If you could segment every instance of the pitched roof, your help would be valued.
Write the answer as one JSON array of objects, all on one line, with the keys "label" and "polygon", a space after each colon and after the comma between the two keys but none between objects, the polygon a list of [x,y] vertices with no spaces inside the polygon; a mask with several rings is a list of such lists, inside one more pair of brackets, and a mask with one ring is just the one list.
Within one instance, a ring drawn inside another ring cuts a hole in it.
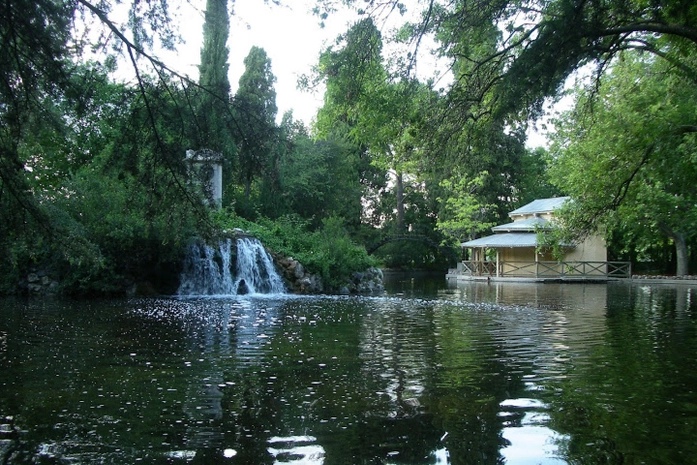
[{"label": "pitched roof", "polygon": [[531,218],[493,227],[492,230],[497,233],[502,232],[536,232],[536,228],[542,228],[544,229],[549,228],[550,222],[544,218],[538,217]]},{"label": "pitched roof", "polygon": [[[461,243],[461,247],[470,248],[501,248],[534,247],[538,247],[537,238],[537,234],[530,232],[526,233],[522,232],[513,232],[509,233],[499,233],[465,242]],[[561,244],[564,248],[575,248],[576,246],[572,244]]]},{"label": "pitched roof", "polygon": [[537,237],[536,233],[529,233],[513,232],[511,233],[500,233],[484,237],[461,243],[461,247],[474,248],[483,248],[518,247],[537,247]]},{"label": "pitched roof", "polygon": [[[530,247],[537,247],[537,238],[536,229],[549,227],[550,221],[540,217],[537,216],[494,227],[491,230],[496,234],[461,243],[461,247],[474,248]],[[548,213],[560,207],[571,198],[567,197],[554,197],[556,198],[538,199],[515,210],[509,213],[509,216],[540,214],[541,213]],[[573,247],[573,245],[569,245],[566,247]]]},{"label": "pitched roof", "polygon": [[571,197],[565,196],[567,197],[559,197],[543,199],[538,199],[510,212],[509,211],[509,216],[530,214],[551,212],[556,209],[562,206]]}]

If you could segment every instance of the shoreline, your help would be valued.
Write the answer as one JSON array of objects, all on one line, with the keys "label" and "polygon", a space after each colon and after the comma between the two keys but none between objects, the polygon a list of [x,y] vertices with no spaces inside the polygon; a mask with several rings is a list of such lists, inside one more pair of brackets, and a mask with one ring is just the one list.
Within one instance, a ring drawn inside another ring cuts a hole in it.
[{"label": "shoreline", "polygon": [[629,284],[674,285],[697,286],[697,276],[692,275],[683,277],[669,276],[657,276],[637,275],[626,278],[618,278],[608,277],[600,279],[584,278],[571,278],[567,277],[561,278],[512,277],[503,277],[467,276],[446,274],[446,280],[452,280],[456,282],[494,282],[501,283],[508,282],[559,283],[602,283],[617,282]]},{"label": "shoreline", "polygon": [[650,275],[635,275],[629,278],[624,278],[620,280],[636,284],[672,284],[693,285],[697,285],[697,276],[691,275],[681,277],[677,276],[661,275],[654,276]]}]

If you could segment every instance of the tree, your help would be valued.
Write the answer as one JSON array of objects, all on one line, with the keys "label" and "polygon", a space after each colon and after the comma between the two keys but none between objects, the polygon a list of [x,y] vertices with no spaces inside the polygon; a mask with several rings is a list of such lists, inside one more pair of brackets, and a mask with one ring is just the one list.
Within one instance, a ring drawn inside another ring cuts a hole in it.
[{"label": "tree", "polygon": [[492,228],[496,223],[488,223],[484,220],[487,210],[494,206],[482,205],[475,194],[482,188],[488,173],[484,172],[471,180],[464,176],[459,176],[452,180],[442,180],[441,186],[446,194],[445,199],[439,199],[443,204],[443,210],[439,216],[436,227],[441,231],[459,247],[459,243],[475,238],[477,234]]},{"label": "tree", "polygon": [[[685,53],[697,47],[697,10],[691,0],[658,0],[650,3],[613,0],[602,2],[586,2],[574,0],[555,0],[544,2],[537,0],[487,0],[480,2],[427,0],[417,20],[401,29],[412,37],[411,61],[416,58],[424,36],[433,33],[439,41],[441,54],[469,64],[469,71],[457,77],[450,92],[461,92],[468,97],[458,100],[461,114],[470,114],[471,101],[479,101],[498,118],[538,115],[546,98],[556,96],[570,73],[589,63],[596,63],[596,76],[601,76],[613,58],[623,51],[630,49],[647,51],[682,68],[693,80],[697,80],[697,69],[691,61],[685,59]],[[409,5],[395,0],[365,3],[352,0],[343,3],[353,4],[364,14],[377,15],[398,11],[402,14]],[[487,45],[493,38],[497,45],[492,49]],[[666,50],[666,43],[674,46]]]},{"label": "tree", "polygon": [[240,181],[244,187],[244,200],[249,201],[253,181],[261,175],[267,167],[269,157],[278,139],[275,121],[277,111],[276,100],[276,93],[274,87],[276,79],[271,70],[271,61],[264,50],[254,45],[244,60],[245,70],[239,81],[239,86],[233,102],[236,123]]},{"label": "tree", "polygon": [[574,198],[573,207],[563,213],[568,229],[579,235],[597,229],[601,223],[616,231],[625,231],[621,238],[643,236],[643,241],[657,243],[663,235],[674,244],[677,264],[676,275],[688,274],[688,245],[694,238],[697,225],[697,196],[693,187],[697,176],[697,128],[693,111],[697,102],[697,83],[673,64],[645,54],[628,52],[618,57],[601,87],[581,90],[575,107],[558,122],[558,133],[554,138],[552,176],[557,185]]},{"label": "tree", "polygon": [[347,154],[351,147],[334,140],[313,140],[305,128],[292,130],[297,123],[285,117],[280,128],[286,141],[285,148],[280,155],[276,166],[278,182],[278,188],[274,196],[278,200],[283,200],[283,205],[279,210],[279,214],[295,213],[311,222],[311,226],[316,228],[322,226],[322,220],[333,216],[347,218],[360,217],[362,190],[351,165],[351,157]]},{"label": "tree", "polygon": [[[365,97],[365,87],[383,82],[384,72],[380,63],[380,53],[381,45],[379,35],[371,21],[363,21],[354,25],[337,39],[336,46],[331,46],[322,52],[316,71],[316,83],[323,82],[326,86],[324,97],[324,105],[319,109],[314,129],[316,138],[338,146],[343,159],[341,165],[347,168],[343,173],[352,189],[350,198],[351,202],[346,204],[348,208],[343,210],[343,216],[346,226],[354,233],[361,230],[365,212],[371,210],[375,203],[375,195],[385,186],[386,180],[385,171],[373,166],[368,144],[360,135],[365,128],[359,125],[361,114],[360,105]],[[360,199],[357,206],[356,199]]]},{"label": "tree", "polygon": [[527,150],[521,159],[520,176],[518,183],[515,187],[519,205],[524,205],[537,199],[561,196],[562,193],[558,187],[552,184],[549,175],[549,166],[551,157],[547,149],[540,147],[531,150]]},{"label": "tree", "polygon": [[35,200],[30,187],[30,176],[25,168],[25,161],[34,155],[22,149],[26,135],[41,134],[34,129],[61,126],[60,115],[53,111],[42,111],[42,104],[51,91],[59,93],[68,87],[67,43],[73,11],[69,6],[49,1],[34,2],[4,2],[0,9],[0,253],[12,262],[14,244],[27,236],[32,237],[38,232],[50,237],[53,227],[44,207]]},{"label": "tree", "polygon": [[405,232],[405,176],[417,179],[414,161],[419,150],[418,142],[413,133],[422,105],[428,97],[429,89],[417,81],[404,79],[394,80],[389,74],[383,63],[381,34],[371,19],[366,19],[353,25],[338,41],[342,47],[337,50],[329,48],[320,57],[319,77],[326,80],[327,88],[324,106],[318,114],[317,128],[320,134],[327,134],[336,129],[336,120],[341,121],[345,130],[344,137],[358,146],[363,147],[372,164],[384,173],[388,172],[394,185],[395,215],[395,233]]},{"label": "tree", "polygon": [[[63,276],[66,287],[76,290],[96,289],[104,292],[125,284],[125,275],[136,270],[156,277],[151,266],[171,262],[180,250],[176,245],[193,231],[194,218],[206,220],[207,213],[187,185],[181,150],[187,131],[182,119],[191,117],[177,99],[183,96],[180,88],[166,76],[172,75],[166,66],[147,52],[157,36],[161,45],[174,45],[166,2],[134,2],[129,11],[129,30],[108,19],[108,3],[95,4],[82,0],[70,3],[50,1],[29,2],[14,0],[0,5],[0,252],[3,257],[0,287],[12,290],[31,268],[40,265]],[[106,74],[115,66],[112,57],[104,59],[105,67],[83,62],[83,52],[104,50],[106,43],[116,43],[130,60],[137,78],[134,86],[112,83]],[[158,79],[148,79],[141,56],[160,73]],[[92,33],[100,25],[102,34]]]},{"label": "tree", "polygon": [[[481,178],[487,185],[476,192],[478,205],[513,203],[516,199],[516,188],[520,186],[521,159],[525,152],[520,131],[507,131],[503,123],[494,124],[489,117],[464,117],[452,111],[457,95],[443,95],[433,90],[431,85],[403,75],[391,75],[385,65],[382,53],[382,36],[370,18],[358,22],[338,40],[339,49],[330,48],[322,55],[318,69],[320,76],[326,79],[325,105],[318,114],[318,127],[320,134],[342,128],[344,137],[362,147],[371,164],[390,176],[392,191],[381,190],[369,210],[374,218],[373,225],[390,234],[401,234],[419,224],[419,234],[425,234],[440,243],[443,229],[436,231],[436,221],[427,221],[442,212],[450,222],[453,209],[446,205],[448,194],[455,194],[448,179],[462,176],[467,180],[477,177],[483,171],[490,171],[493,175]],[[484,215],[475,215],[484,226],[497,221],[501,208],[483,208]],[[464,73],[469,63],[463,60],[456,69],[455,73]],[[471,111],[477,111],[476,102],[472,102]],[[434,201],[438,198],[442,201],[439,207]],[[420,217],[413,215],[418,209]]]},{"label": "tree", "polygon": [[321,55],[316,72],[316,80],[325,82],[326,88],[323,107],[318,111],[316,129],[320,137],[324,137],[337,130],[337,123],[341,124],[346,137],[360,145],[364,139],[365,125],[360,125],[361,118],[366,117],[360,111],[370,95],[374,95],[385,82],[387,75],[382,65],[382,37],[371,19],[365,19],[351,26],[347,32],[339,36],[337,40],[338,49],[329,46]]},{"label": "tree", "polygon": [[203,27],[203,45],[201,51],[201,63],[199,67],[199,83],[202,88],[199,111],[199,117],[201,121],[200,146],[220,152],[229,152],[231,148],[231,141],[229,137],[229,113],[230,85],[228,77],[228,53],[227,42],[229,34],[229,18],[227,6],[227,0],[207,0],[206,5],[205,19]]}]

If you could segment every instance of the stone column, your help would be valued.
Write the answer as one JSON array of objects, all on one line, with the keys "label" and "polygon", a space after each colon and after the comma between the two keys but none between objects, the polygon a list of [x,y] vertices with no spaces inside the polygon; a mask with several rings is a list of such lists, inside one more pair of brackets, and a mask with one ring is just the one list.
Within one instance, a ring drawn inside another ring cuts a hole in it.
[{"label": "stone column", "polygon": [[221,208],[222,204],[222,167],[223,157],[221,153],[206,149],[202,149],[197,151],[191,150],[186,150],[186,158],[191,178],[202,186],[206,199],[211,207],[216,208]]}]

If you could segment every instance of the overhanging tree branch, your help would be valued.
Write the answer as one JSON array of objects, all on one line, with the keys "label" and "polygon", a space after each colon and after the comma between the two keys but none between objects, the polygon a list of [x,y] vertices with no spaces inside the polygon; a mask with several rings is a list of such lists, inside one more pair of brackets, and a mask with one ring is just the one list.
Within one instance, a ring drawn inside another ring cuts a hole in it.
[{"label": "overhanging tree branch", "polygon": [[599,31],[598,37],[609,36],[614,36],[635,33],[651,33],[664,34],[684,38],[692,42],[697,45],[697,30],[693,27],[678,24],[664,23],[647,21],[643,22],[637,22],[619,26],[610,27]]}]

